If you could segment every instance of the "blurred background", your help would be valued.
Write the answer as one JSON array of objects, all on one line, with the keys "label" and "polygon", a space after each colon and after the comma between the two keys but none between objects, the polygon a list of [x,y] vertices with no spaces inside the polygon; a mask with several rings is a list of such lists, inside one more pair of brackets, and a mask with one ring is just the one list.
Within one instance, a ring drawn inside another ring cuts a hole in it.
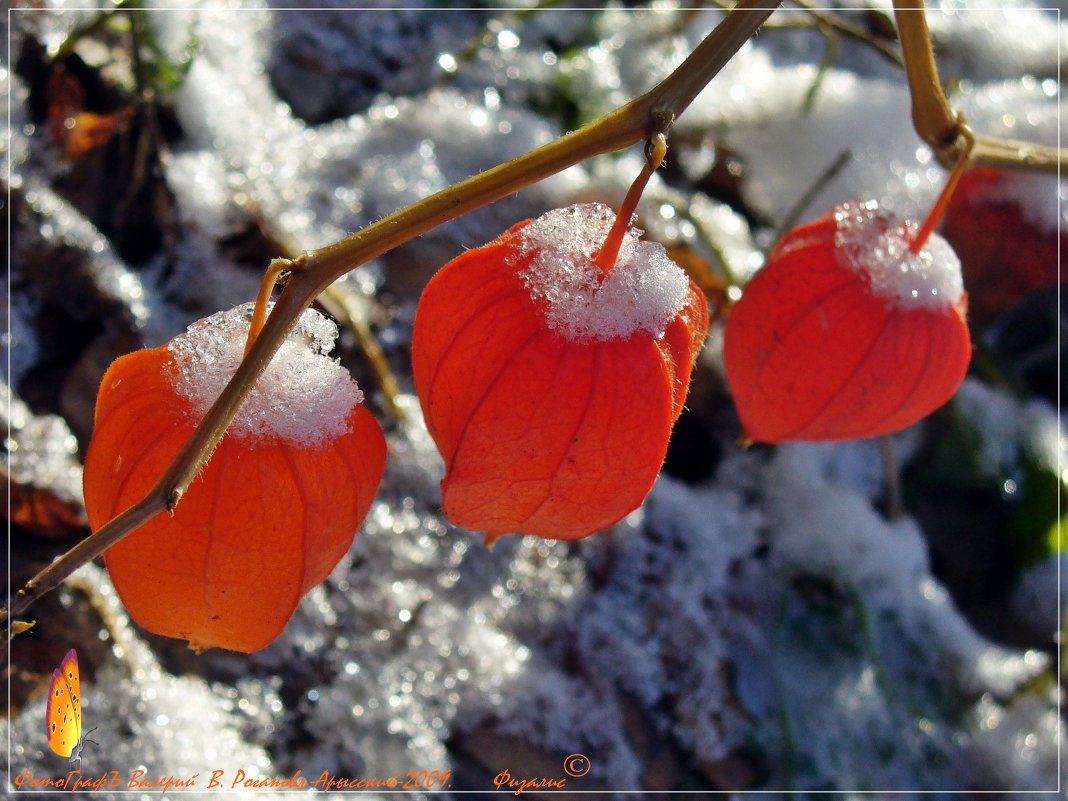
[{"label": "blurred background", "polygon": [[[923,217],[947,175],[910,126],[909,97],[888,2],[835,12],[797,2],[776,13],[676,123],[668,156],[639,205],[639,226],[669,249],[708,295],[715,319],[661,477],[645,505],[615,527],[573,544],[509,536],[490,551],[439,514],[441,464],[414,401],[408,352],[415,305],[425,281],[449,259],[552,207],[593,200],[617,205],[643,162],[640,148],[591,160],[442,227],[348,274],[322,300],[343,331],[335,355],[354,373],[390,440],[386,480],[347,558],[305,600],[279,640],[252,656],[213,651],[198,656],[129,622],[101,565],[89,565],[26,613],[37,625],[13,641],[7,666],[9,778],[66,774],[45,740],[44,699],[52,671],[72,646],[81,660],[84,726],[95,730],[82,771],[206,778],[215,770],[265,777],[378,776],[449,770],[449,791],[493,789],[497,774],[567,780],[569,790],[940,791],[1054,789],[1059,783],[1060,502],[1065,489],[1058,410],[1062,319],[1058,290],[1065,184],[1052,176],[976,169],[966,175],[941,229],[962,258],[975,349],[970,374],[951,404],[882,445],[877,441],[739,448],[740,426],[722,375],[722,323],[782,232],[846,199],[874,199],[905,217]],[[101,374],[119,354],[164,343],[198,318],[252,299],[268,260],[326,244],[409,203],[575,129],[654,86],[723,18],[719,6],[666,1],[576,10],[563,3],[456,11],[436,2],[355,11],[330,2],[299,11],[258,4],[190,3],[185,10],[47,2],[16,4],[3,23],[9,46],[0,65],[8,106],[4,156],[8,229],[4,461],[9,497],[8,577],[12,590],[86,535],[80,473]],[[1011,2],[991,11],[948,2],[928,9],[940,70],[951,101],[980,133],[1058,145],[1061,54],[1068,32],[1058,13]],[[366,354],[375,342],[399,389],[388,394]],[[578,779],[563,772],[566,756],[587,755],[591,770]]]}]

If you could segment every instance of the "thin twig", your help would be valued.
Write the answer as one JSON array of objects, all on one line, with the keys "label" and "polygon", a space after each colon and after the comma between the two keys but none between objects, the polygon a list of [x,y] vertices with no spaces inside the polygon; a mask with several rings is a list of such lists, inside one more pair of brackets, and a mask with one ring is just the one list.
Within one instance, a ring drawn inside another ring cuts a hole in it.
[{"label": "thin twig", "polygon": [[815,8],[806,0],[793,0],[794,4],[803,10],[821,24],[842,35],[857,39],[873,48],[888,60],[899,67],[905,67],[905,62],[902,56],[892,45],[874,36],[866,29],[849,21],[838,15]]},{"label": "thin twig", "polygon": [[697,241],[706,248],[718,268],[719,276],[729,285],[740,285],[743,281],[731,264],[724,249],[707,228],[702,220],[688,208],[681,206],[676,209],[681,218],[693,225]]},{"label": "thin twig", "polygon": [[772,240],[773,246],[788,231],[792,229],[814,200],[838,175],[852,159],[852,151],[848,149],[841,152],[836,158],[817,178],[813,183],[796,202],[779,223],[776,233]]},{"label": "thin twig", "polygon": [[54,588],[73,572],[163,510],[173,510],[225,432],[249,392],[302,313],[335,280],[360,265],[440,225],[596,155],[625,148],[666,130],[768,17],[782,0],[742,0],[677,69],[651,91],[587,126],[502,165],[458,183],[389,216],[334,244],[306,253],[302,267],[291,275],[258,337],[225,388],[166,471],[142,500],[103,526],[29,581],[0,613],[0,623],[22,613],[34,600]]},{"label": "thin twig", "polygon": [[826,48],[817,67],[817,74],[806,93],[801,106],[802,112],[806,117],[810,114],[815,104],[815,100],[828,72],[837,60],[840,52],[840,38],[837,32],[831,27],[821,23],[817,26],[825,38]]},{"label": "thin twig", "polygon": [[268,305],[274,289],[281,275],[299,265],[295,262],[288,259],[274,258],[270,263],[264,274],[255,302],[243,355],[247,356],[255,340],[262,329],[266,319]]},{"label": "thin twig", "polygon": [[[171,506],[171,499],[159,482],[143,499],[106,524],[29,580],[11,599],[7,608],[0,612],[0,622],[21,614],[32,602],[60,584],[77,569],[97,556],[131,532]],[[2,636],[10,637],[12,633],[9,628]]]},{"label": "thin twig", "polygon": [[884,476],[884,493],[887,518],[891,521],[901,520],[905,515],[905,509],[901,484],[900,470],[894,452],[892,438],[888,435],[881,435],[879,439],[880,452]]}]

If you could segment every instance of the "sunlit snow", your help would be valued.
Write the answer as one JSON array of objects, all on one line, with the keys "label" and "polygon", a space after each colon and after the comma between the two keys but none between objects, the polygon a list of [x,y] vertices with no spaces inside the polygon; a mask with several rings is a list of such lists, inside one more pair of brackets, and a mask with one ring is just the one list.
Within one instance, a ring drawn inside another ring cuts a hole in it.
[{"label": "sunlit snow", "polygon": [[640,233],[633,228],[625,234],[616,262],[605,276],[594,260],[615,220],[612,210],[601,204],[586,204],[550,211],[521,229],[517,257],[531,255],[530,263],[520,272],[533,298],[546,302],[546,320],[549,327],[573,341],[623,339],[640,330],[659,338],[685,304],[689,283],[684,271],[672,262],[661,244],[638,239]]},{"label": "sunlit snow", "polygon": [[938,234],[932,233],[917,253],[911,251],[911,243],[919,229],[884,213],[874,201],[863,203],[845,203],[834,210],[836,256],[842,264],[865,278],[874,295],[887,299],[897,308],[947,310],[958,305],[963,297],[963,280],[960,262],[950,245]]},{"label": "sunlit snow", "polygon": [[[347,431],[352,409],[363,401],[363,395],[346,369],[324,354],[331,350],[338,334],[336,323],[313,310],[306,310],[252,389],[229,429],[229,433],[239,438],[274,437],[310,447],[327,441]],[[242,359],[254,304],[249,303],[194,323],[187,332],[176,337],[168,346],[175,359],[174,386],[189,401],[198,420],[204,415],[230,380]]]}]

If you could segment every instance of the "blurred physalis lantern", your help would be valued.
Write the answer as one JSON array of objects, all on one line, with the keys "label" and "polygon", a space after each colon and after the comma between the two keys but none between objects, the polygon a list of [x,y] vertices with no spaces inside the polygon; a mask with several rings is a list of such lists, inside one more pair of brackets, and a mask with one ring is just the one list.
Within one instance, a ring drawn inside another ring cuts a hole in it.
[{"label": "blurred physalis lantern", "polygon": [[1060,253],[1068,253],[1068,227],[1058,226],[1057,204],[1050,199],[1057,186],[1055,176],[1036,173],[1011,172],[977,166],[965,174],[947,208],[940,231],[959,256],[969,289],[969,316],[973,324],[981,326],[989,323],[1034,291],[1054,287],[1065,275]]},{"label": "blurred physalis lantern", "polygon": [[971,350],[960,264],[951,247],[925,224],[922,234],[872,203],[850,202],[835,208],[812,222],[793,229],[782,238],[731,311],[725,333],[724,355],[728,381],[747,437],[754,441],[835,440],[871,437],[900,430],[921,419],[949,400],[966,374]]},{"label": "blurred physalis lantern", "polygon": [[555,539],[579,539],[613,524],[642,504],[660,471],[672,427],[685,402],[693,362],[705,336],[708,316],[705,298],[659,244],[641,241],[602,204],[586,204],[552,211],[535,220],[519,223],[495,241],[461,255],[442,268],[427,285],[417,310],[412,343],[414,377],[427,425],[447,465],[441,491],[444,514],[455,524],[486,533],[487,543],[505,533],[527,533]]},{"label": "blurred physalis lantern", "polygon": [[[106,551],[105,560],[114,585],[133,619],[151,632],[188,640],[193,648],[220,647],[249,653],[265,646],[280,633],[303,595],[324,579],[348,549],[373,500],[383,473],[386,451],[382,429],[362,404],[362,394],[345,369],[326,355],[338,335],[335,324],[314,311],[306,311],[256,384],[224,437],[171,516],[159,515]],[[165,346],[126,355],[113,363],[103,378],[97,402],[94,434],[86,456],[84,479],[86,509],[93,530],[144,497],[168,466],[233,374],[242,356],[253,307],[249,304],[200,320]]]}]

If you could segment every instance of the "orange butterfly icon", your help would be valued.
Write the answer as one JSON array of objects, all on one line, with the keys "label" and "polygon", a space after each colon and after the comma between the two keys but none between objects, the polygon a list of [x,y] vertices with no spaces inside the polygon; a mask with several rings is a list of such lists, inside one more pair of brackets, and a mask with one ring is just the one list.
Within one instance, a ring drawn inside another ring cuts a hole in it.
[{"label": "orange butterfly icon", "polygon": [[84,742],[95,742],[83,736],[81,710],[80,677],[76,651],[72,648],[64,657],[59,668],[53,672],[49,692],[46,713],[48,742],[53,751],[58,755],[69,758],[70,767],[80,769],[81,753]]}]

